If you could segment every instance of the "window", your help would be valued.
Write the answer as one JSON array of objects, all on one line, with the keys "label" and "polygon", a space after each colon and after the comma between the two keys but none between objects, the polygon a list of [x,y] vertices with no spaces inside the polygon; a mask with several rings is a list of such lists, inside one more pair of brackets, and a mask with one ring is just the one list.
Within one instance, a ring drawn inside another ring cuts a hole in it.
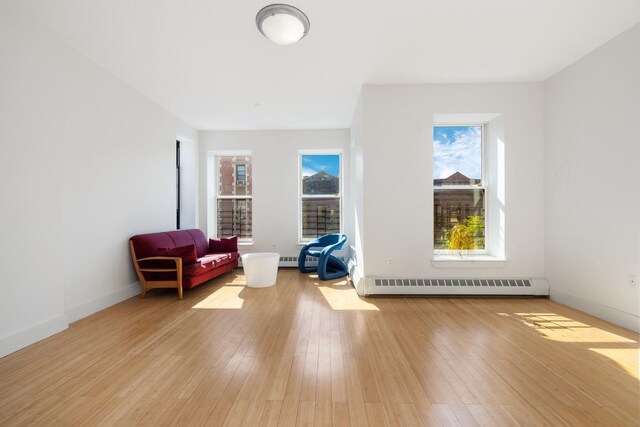
[{"label": "window", "polygon": [[216,203],[216,221],[217,237],[225,237],[235,235],[241,240],[252,240],[252,191],[251,156],[238,156],[226,155],[216,157],[217,182]]},{"label": "window", "polygon": [[246,164],[242,163],[238,163],[237,165],[236,163],[236,185],[239,186],[245,186],[246,184]]},{"label": "window", "polygon": [[313,239],[321,235],[341,232],[341,155],[337,153],[325,154],[312,154],[300,153],[300,223],[299,236],[301,241]]},{"label": "window", "polygon": [[435,126],[433,133],[434,239],[434,248],[435,252],[462,251],[485,252],[485,183],[483,169],[483,139],[484,127],[476,124],[471,126]]}]

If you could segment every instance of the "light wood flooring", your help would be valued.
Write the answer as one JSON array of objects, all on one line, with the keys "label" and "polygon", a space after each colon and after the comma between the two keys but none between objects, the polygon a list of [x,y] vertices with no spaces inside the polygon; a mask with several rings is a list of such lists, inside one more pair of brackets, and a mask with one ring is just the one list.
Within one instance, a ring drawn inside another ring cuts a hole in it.
[{"label": "light wood flooring", "polygon": [[185,292],[184,300],[178,301],[175,290],[151,290],[145,299],[133,298],[77,322],[67,330],[0,360],[0,425],[62,425],[79,426],[102,425],[235,425],[239,426],[350,425],[456,425],[511,426],[578,425],[629,426],[640,425],[640,394],[638,378],[638,335],[545,299],[379,298],[360,299],[344,281],[323,282],[292,269],[280,269],[276,287],[256,289],[244,288],[241,269]]}]

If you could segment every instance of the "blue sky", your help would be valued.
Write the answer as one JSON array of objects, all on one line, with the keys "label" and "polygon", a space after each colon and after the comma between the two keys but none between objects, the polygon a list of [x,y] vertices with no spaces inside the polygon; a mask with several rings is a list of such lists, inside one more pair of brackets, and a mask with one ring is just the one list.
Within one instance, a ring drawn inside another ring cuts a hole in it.
[{"label": "blue sky", "polygon": [[433,133],[434,143],[434,161],[433,178],[438,179],[445,178],[451,175],[457,171],[470,178],[480,179],[482,170],[481,161],[482,156],[481,154],[482,126],[436,126]]},{"label": "blue sky", "polygon": [[340,167],[339,162],[339,155],[302,155],[302,172],[303,176],[309,176],[317,173],[323,171],[335,176],[339,176],[339,171]]}]

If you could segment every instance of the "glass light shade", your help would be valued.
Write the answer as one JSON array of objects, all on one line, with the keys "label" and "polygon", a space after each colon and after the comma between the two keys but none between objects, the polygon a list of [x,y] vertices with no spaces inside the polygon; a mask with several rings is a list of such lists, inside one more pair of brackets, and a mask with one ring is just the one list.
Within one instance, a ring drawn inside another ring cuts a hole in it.
[{"label": "glass light shade", "polygon": [[256,17],[256,23],[261,33],[266,37],[275,43],[281,45],[290,45],[296,43],[306,35],[310,26],[309,20],[303,12],[291,6],[282,4],[273,4],[266,7],[259,11]]},{"label": "glass light shade", "polygon": [[283,45],[288,45],[293,44],[300,40],[304,34],[304,25],[296,17],[284,14],[269,15],[262,23],[262,30],[265,36],[276,44]]}]

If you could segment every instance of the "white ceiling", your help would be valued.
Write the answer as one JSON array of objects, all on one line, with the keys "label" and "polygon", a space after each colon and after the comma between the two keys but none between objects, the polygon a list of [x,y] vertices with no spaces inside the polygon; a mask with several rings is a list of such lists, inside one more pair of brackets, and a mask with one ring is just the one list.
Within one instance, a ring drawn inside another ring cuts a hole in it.
[{"label": "white ceiling", "polygon": [[294,46],[277,46],[266,39],[255,29],[255,14],[270,0],[14,0],[16,5],[60,33],[67,43],[142,93],[198,129],[246,129],[349,128],[361,84],[393,83],[496,82],[540,81],[550,76],[640,21],[640,0],[473,0],[291,0],[291,4],[303,10],[312,23],[307,37]]}]

